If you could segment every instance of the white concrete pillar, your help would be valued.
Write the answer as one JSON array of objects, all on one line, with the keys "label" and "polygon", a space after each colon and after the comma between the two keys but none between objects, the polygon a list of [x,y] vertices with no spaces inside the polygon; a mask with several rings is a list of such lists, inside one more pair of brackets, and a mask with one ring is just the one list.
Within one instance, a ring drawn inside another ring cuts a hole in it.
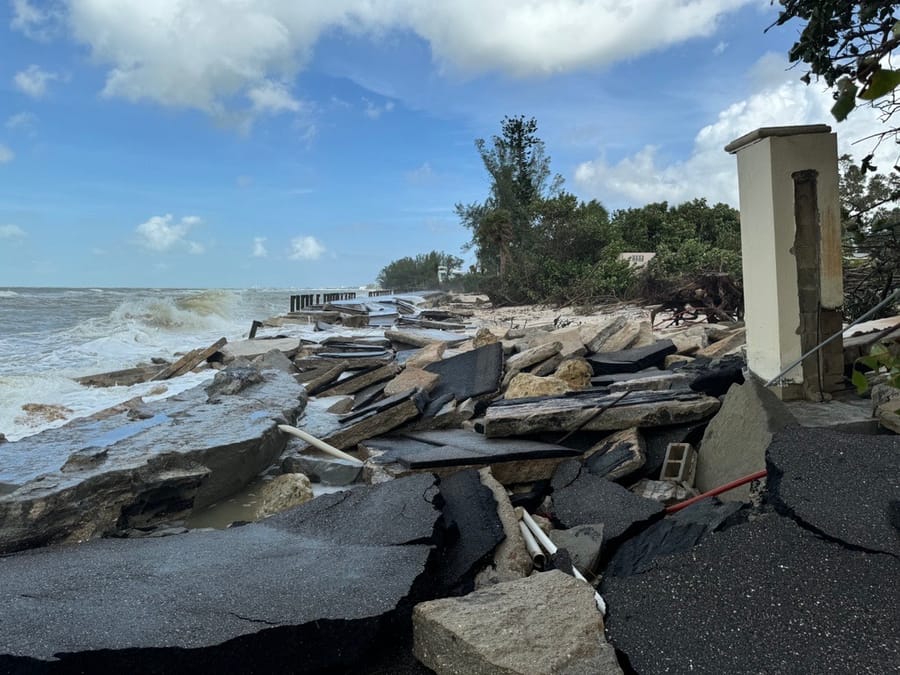
[{"label": "white concrete pillar", "polygon": [[[840,212],[836,135],[824,125],[760,128],[730,143],[725,150],[737,155],[739,184],[748,368],[766,382],[817,344],[840,329],[840,308],[843,303]],[[787,373],[775,391],[785,398],[814,397],[839,387],[843,368],[842,345],[840,339]]]}]

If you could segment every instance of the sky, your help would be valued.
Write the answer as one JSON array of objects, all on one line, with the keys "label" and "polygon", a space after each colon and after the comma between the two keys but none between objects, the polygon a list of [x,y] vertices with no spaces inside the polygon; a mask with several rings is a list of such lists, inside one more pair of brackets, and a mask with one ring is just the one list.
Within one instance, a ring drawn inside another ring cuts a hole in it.
[{"label": "sky", "polygon": [[610,210],[666,200],[673,204],[696,198],[738,206],[736,160],[722,149],[728,142],[760,126],[829,123],[837,130],[840,150],[862,158],[869,146],[852,143],[880,128],[871,110],[858,110],[840,125],[828,113],[833,102],[822,86],[801,84],[802,69],[789,67],[786,55],[801,26],[792,24],[764,32],[777,15],[769,0],[304,0],[0,0],[0,286],[300,288],[368,285],[391,260],[437,250],[473,259],[463,248],[470,234],[457,220],[453,205],[485,200],[490,184],[473,142],[497,134],[504,115],[535,117],[554,170],[580,199],[598,199]]}]

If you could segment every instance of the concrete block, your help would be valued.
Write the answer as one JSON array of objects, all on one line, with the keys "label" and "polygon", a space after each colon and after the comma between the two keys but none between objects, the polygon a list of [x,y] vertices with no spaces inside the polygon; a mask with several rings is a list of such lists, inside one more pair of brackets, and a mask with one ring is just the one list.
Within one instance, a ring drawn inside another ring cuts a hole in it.
[{"label": "concrete block", "polygon": [[689,443],[671,443],[667,448],[663,466],[660,476],[660,480],[667,480],[693,486],[696,472],[696,451]]}]

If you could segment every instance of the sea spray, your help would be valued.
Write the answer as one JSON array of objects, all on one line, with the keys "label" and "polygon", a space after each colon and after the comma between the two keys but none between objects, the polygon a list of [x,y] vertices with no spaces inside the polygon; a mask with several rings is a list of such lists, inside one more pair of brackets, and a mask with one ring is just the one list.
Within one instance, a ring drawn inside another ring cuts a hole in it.
[{"label": "sea spray", "polygon": [[155,358],[174,359],[176,354],[207,345],[224,336],[230,341],[245,338],[252,322],[287,311],[289,290],[83,289],[16,288],[0,291],[0,325],[5,326],[0,338],[0,431],[11,441],[64,423],[70,419],[94,413],[137,396],[170,396],[211,377],[212,373],[192,374],[166,382],[164,394],[150,394],[157,382],[128,387],[92,388],[79,385],[73,377],[131,367]]}]

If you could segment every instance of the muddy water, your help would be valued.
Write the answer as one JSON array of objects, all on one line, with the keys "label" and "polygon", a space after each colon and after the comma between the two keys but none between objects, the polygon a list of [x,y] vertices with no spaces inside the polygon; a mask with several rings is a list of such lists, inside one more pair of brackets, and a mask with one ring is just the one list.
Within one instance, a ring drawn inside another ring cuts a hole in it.
[{"label": "muddy water", "polygon": [[[260,520],[259,512],[261,488],[270,478],[262,478],[250,483],[241,491],[224,500],[193,512],[184,525],[190,529],[206,528],[224,529],[235,522],[254,522]],[[314,497],[348,489],[348,487],[336,487],[323,485],[319,483],[312,483]]]}]

